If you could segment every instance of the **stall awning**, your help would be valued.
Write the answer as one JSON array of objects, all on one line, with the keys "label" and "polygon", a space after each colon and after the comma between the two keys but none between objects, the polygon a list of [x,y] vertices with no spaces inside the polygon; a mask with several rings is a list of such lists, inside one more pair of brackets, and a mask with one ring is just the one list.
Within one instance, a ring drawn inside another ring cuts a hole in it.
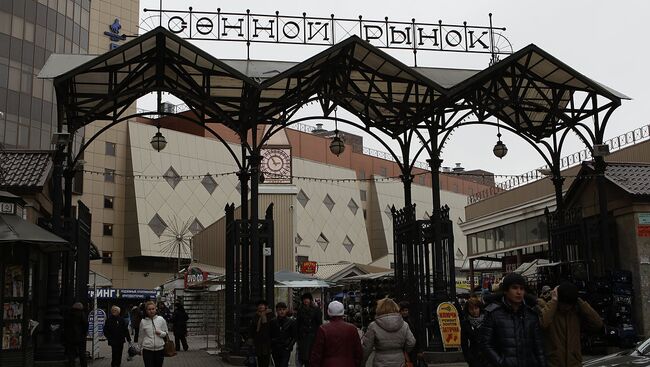
[{"label": "stall awning", "polygon": [[90,269],[89,274],[89,278],[88,286],[92,288],[92,287],[103,288],[108,288],[113,286],[112,280],[108,278],[108,277],[101,274]]},{"label": "stall awning", "polygon": [[43,251],[47,252],[62,251],[66,251],[70,250],[69,245],[67,241],[44,229],[15,215],[0,215],[0,245],[16,244],[20,244],[39,247]]},{"label": "stall awning", "polygon": [[280,271],[275,273],[276,288],[328,288],[331,286],[330,283],[320,279],[298,273],[286,271]]}]

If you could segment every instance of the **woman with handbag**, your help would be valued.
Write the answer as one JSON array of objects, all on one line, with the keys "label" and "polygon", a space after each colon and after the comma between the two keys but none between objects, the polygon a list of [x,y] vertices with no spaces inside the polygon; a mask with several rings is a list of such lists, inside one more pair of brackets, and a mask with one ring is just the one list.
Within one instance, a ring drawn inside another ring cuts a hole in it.
[{"label": "woman with handbag", "polygon": [[144,361],[145,367],[162,367],[168,343],[173,343],[168,340],[168,329],[166,321],[163,317],[156,315],[156,304],[150,301],[145,304],[145,311],[146,317],[140,322],[139,333],[141,351]]},{"label": "woman with handbag", "polygon": [[386,298],[377,302],[375,321],[369,325],[367,331],[364,335],[362,341],[364,357],[362,366],[365,366],[370,354],[374,351],[375,353],[373,367],[383,367],[412,366],[408,353],[414,348],[416,341],[414,336],[399,312],[399,307],[392,299]]}]

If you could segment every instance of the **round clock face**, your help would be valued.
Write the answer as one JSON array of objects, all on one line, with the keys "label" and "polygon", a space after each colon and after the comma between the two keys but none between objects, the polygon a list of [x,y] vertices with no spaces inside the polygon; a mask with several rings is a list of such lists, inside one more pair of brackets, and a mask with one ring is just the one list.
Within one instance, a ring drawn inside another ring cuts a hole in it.
[{"label": "round clock face", "polygon": [[291,161],[290,150],[287,148],[267,148],[262,151],[262,156],[261,167],[262,171],[268,173],[266,181],[270,183],[275,182],[279,183],[290,182],[291,180]]}]

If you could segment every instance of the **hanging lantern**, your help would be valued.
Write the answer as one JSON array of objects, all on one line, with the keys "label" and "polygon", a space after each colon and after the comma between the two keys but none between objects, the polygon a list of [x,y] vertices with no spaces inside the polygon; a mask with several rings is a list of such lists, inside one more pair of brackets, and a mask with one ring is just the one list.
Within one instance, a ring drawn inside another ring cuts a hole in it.
[{"label": "hanging lantern", "polygon": [[151,142],[150,142],[153,149],[159,152],[165,148],[167,144],[167,142],[165,138],[160,131],[160,127],[158,125],[158,130],[154,136],[152,138]]},{"label": "hanging lantern", "polygon": [[498,140],[493,149],[494,154],[497,158],[502,159],[507,154],[508,150],[507,146],[501,141],[501,133],[497,134]]},{"label": "hanging lantern", "polygon": [[338,131],[334,137],[333,137],[329,147],[331,152],[337,156],[344,152],[345,148],[345,145],[342,139],[338,136]]},{"label": "hanging lantern", "polygon": [[335,136],[333,137],[329,147],[331,152],[337,156],[344,152],[345,148],[345,145],[343,140],[339,137],[338,128],[338,121],[336,113],[337,113],[337,109],[334,110],[335,116]]}]

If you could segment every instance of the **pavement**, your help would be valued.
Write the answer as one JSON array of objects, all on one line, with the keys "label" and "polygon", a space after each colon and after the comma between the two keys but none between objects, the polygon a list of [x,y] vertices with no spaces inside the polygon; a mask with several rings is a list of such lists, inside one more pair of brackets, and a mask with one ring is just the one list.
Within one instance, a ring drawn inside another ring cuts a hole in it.
[{"label": "pavement", "polygon": [[[166,357],[164,361],[164,367],[231,367],[232,365],[223,362],[217,354],[218,350],[214,336],[210,337],[202,336],[188,336],[189,351],[180,351],[175,357]],[[99,358],[94,360],[89,360],[89,366],[94,367],[111,367],[111,350],[106,341],[99,341]],[[144,367],[144,363],[141,356],[136,356],[132,361],[127,361],[126,346],[125,344],[121,367]],[[468,365],[464,363],[456,363],[454,364],[445,364],[445,366],[454,367],[464,367]],[[292,355],[290,366],[295,367],[294,362],[295,360]],[[88,349],[92,348],[89,341]],[[371,360],[367,365],[371,366]]]}]

